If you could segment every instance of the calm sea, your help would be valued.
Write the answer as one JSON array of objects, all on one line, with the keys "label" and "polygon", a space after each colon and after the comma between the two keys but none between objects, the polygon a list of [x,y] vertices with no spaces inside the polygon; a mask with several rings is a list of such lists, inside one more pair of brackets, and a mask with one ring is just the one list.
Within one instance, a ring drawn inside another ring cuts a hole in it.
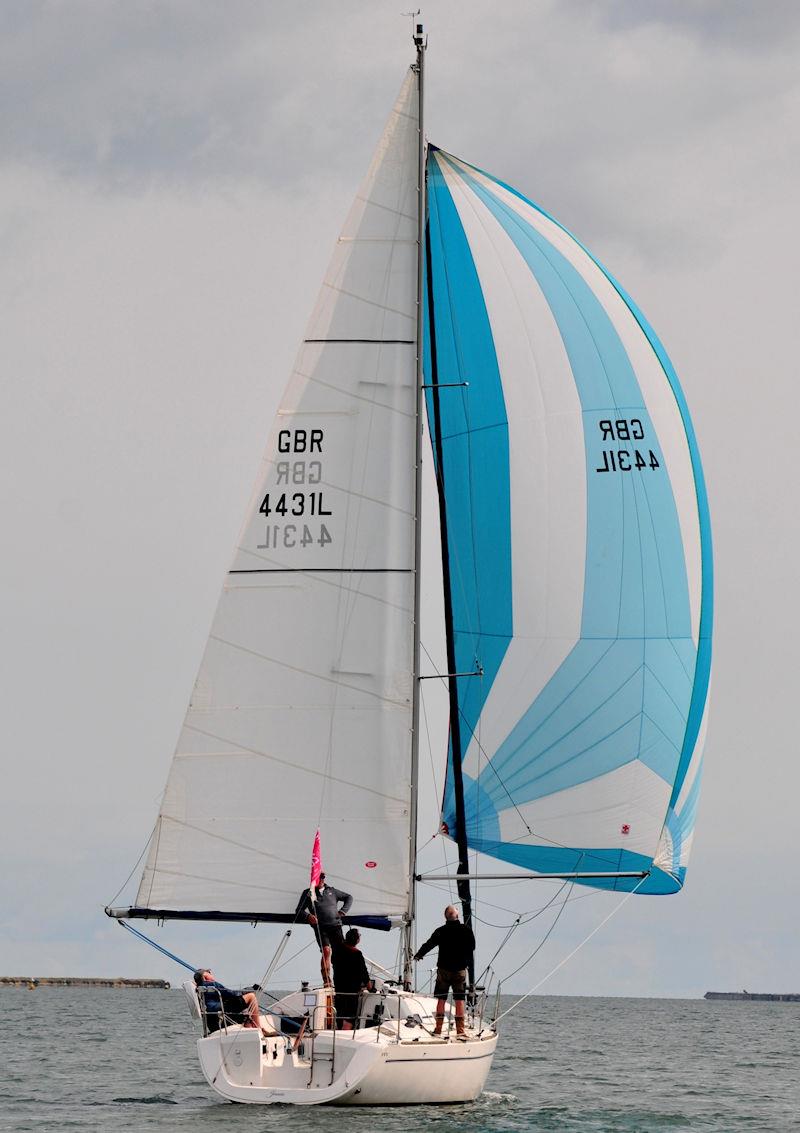
[{"label": "calm sea", "polygon": [[562,1133],[679,1133],[684,1130],[725,1133],[800,1130],[800,1004],[713,1003],[684,1001],[536,997],[507,1019],[486,1093],[474,1105],[405,1109],[295,1109],[223,1104],[204,1083],[196,1060],[193,1029],[181,991],[36,989],[0,989],[0,1130],[190,1131],[194,1133],[270,1131],[373,1133],[380,1131],[558,1131]]}]

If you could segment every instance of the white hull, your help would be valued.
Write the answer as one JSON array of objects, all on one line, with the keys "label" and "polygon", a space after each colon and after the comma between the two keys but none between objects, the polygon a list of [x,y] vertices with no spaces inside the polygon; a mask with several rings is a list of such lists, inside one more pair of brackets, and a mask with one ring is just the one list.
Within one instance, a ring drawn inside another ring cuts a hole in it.
[{"label": "white hull", "polygon": [[[346,1105],[389,1105],[470,1102],[479,1096],[487,1080],[498,1038],[492,1029],[468,1028],[466,1041],[457,1040],[454,1031],[443,1038],[433,1037],[423,1025],[405,1023],[411,1011],[433,1007],[433,1001],[416,996],[393,997],[402,1019],[388,1018],[378,1027],[362,1027],[355,1031],[325,1029],[308,1032],[298,1044],[293,1036],[278,1035],[265,1038],[257,1030],[234,1026],[198,1040],[199,1061],[208,1083],[225,1099],[245,1104]],[[275,1016],[264,1016],[266,1025],[276,1022]]]},{"label": "white hull", "polygon": [[434,1040],[398,1041],[365,1032],[355,1032],[355,1037],[342,1037],[345,1032],[336,1033],[333,1058],[334,1032],[322,1032],[316,1036],[314,1060],[291,1053],[286,1039],[262,1039],[257,1031],[236,1027],[197,1041],[202,1070],[210,1085],[226,1100],[249,1104],[344,1105],[387,1105],[468,1102],[478,1097],[486,1083],[498,1037],[492,1032],[466,1042]]}]

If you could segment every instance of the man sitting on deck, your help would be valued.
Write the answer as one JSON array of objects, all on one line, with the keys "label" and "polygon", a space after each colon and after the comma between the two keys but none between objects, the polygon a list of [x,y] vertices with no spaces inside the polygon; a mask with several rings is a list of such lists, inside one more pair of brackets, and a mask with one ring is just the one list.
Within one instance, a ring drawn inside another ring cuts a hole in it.
[{"label": "man sitting on deck", "polygon": [[194,980],[198,990],[198,996],[205,1014],[207,1028],[210,1033],[218,1030],[225,1023],[239,1023],[248,1028],[260,1028],[265,1036],[268,1032],[260,1026],[260,1009],[255,991],[260,990],[255,984],[251,990],[243,990],[236,991],[229,989],[217,981],[210,969],[199,969],[194,972]]}]

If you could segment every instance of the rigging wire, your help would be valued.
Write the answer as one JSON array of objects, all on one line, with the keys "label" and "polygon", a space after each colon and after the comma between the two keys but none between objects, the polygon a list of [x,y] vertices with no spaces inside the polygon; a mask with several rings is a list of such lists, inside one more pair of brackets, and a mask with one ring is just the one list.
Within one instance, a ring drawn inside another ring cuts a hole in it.
[{"label": "rigging wire", "polygon": [[[545,905],[517,914],[521,919],[521,925],[530,923],[549,907],[559,894],[559,889]],[[574,893],[571,897],[571,904],[590,898],[596,898],[606,891],[596,889],[589,892]],[[488,927],[499,929],[506,929],[513,926],[514,922],[510,925],[498,924],[484,920],[480,922]],[[497,905],[491,905],[491,907],[512,913],[516,912]],[[484,900],[483,904],[492,904]]]},{"label": "rigging wire", "polygon": [[623,898],[591,932],[566,956],[528,991],[503,1012],[492,1021],[495,1026],[503,1018],[518,1007],[522,1002],[528,998],[575,955],[624,905],[637,891],[646,879],[643,877],[631,891],[626,894]]},{"label": "rigging wire", "polygon": [[[119,919],[118,923],[122,927],[172,960],[193,973],[198,970],[197,965],[193,965],[174,954],[123,920]],[[259,990],[268,996],[274,1003],[279,1001],[278,997],[268,991],[259,985]],[[286,1013],[276,1012],[273,1009],[272,1013],[282,1017]]]},{"label": "rigging wire", "polygon": [[534,950],[523,963],[505,977],[505,980],[510,979],[530,963],[544,946],[554,930],[569,901],[571,892],[574,887],[575,882],[569,882],[570,889],[566,895],[552,923],[545,934],[542,939]]},{"label": "rigging wire", "polygon": [[[480,982],[492,966],[500,953],[503,949],[517,928],[524,924],[528,924],[544,913],[557,899],[568,883],[564,881],[560,888],[550,899],[545,905],[531,915],[520,914],[517,919],[509,928],[504,938],[494,954],[485,966],[480,978]],[[567,899],[570,897],[568,893]]]},{"label": "rigging wire", "polygon": [[275,970],[275,972],[279,972],[285,967],[309,948],[314,941],[312,940],[298,950],[285,960],[282,961]]},{"label": "rigging wire", "polygon": [[167,957],[193,973],[198,970],[197,965],[193,965],[174,954],[120,918],[118,924],[132,934],[145,942]]},{"label": "rigging wire", "polygon": [[139,856],[129,874],[116,893],[107,904],[111,907],[126,887],[134,875],[148,850],[154,836],[156,828],[156,823],[153,828]]},{"label": "rigging wire", "polygon": [[[444,783],[440,792],[437,784],[433,758],[432,744],[428,727],[428,721],[424,698],[421,698],[425,718],[426,730],[428,735],[429,753],[434,784],[440,804],[444,794]],[[441,672],[432,655],[421,640],[420,645],[436,675],[445,681],[446,675]],[[447,844],[442,840],[443,863],[446,869],[449,864],[447,860]],[[447,888],[451,904],[454,900],[453,889],[453,881],[448,881]],[[438,829],[425,844],[424,848],[439,835]],[[445,781],[447,773],[447,766],[445,760]]]},{"label": "rigging wire", "polygon": [[[524,922],[535,919],[539,912],[547,908],[552,902],[552,898],[545,905],[523,911],[518,909],[500,905],[482,898],[482,904],[496,910],[510,914],[515,918],[522,917]],[[587,892],[574,893],[570,901],[573,905],[579,901],[598,897],[607,891],[599,889],[593,889]],[[498,929],[506,929],[512,926],[514,921],[509,924],[498,924],[479,917],[480,922],[488,927]],[[426,884],[429,888],[445,892],[445,884],[425,881],[420,884]],[[489,888],[506,888],[511,882],[499,885],[485,886]],[[554,896],[558,897],[558,891]]]}]

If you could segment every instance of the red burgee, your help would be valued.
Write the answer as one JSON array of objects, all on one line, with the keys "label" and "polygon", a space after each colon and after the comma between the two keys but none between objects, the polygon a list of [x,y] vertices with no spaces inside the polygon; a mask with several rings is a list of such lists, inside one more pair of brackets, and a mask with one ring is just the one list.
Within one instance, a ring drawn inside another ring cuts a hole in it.
[{"label": "red burgee", "polygon": [[310,885],[313,891],[318,887],[322,870],[320,840],[320,832],[317,828],[313,845],[311,861],[310,881]]}]

